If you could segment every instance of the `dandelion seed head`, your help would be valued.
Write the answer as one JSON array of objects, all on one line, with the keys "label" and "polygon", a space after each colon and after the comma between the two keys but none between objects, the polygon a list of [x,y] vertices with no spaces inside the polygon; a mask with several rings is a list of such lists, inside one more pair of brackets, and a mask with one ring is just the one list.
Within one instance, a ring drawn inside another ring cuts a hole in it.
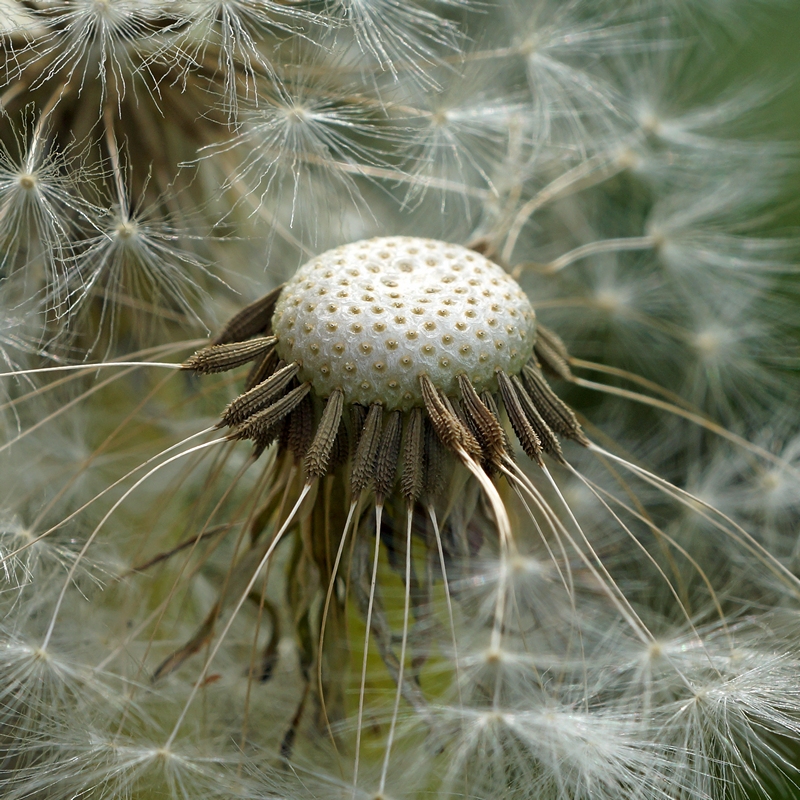
[{"label": "dandelion seed head", "polygon": [[46,543],[38,542],[36,533],[19,518],[15,516],[0,521],[0,572],[6,585],[21,586],[33,579],[33,571],[43,550],[49,550]]},{"label": "dandelion seed head", "polygon": [[36,188],[37,184],[37,178],[35,174],[25,173],[18,176],[17,182],[20,187],[25,190],[32,190]]},{"label": "dandelion seed head", "polygon": [[418,378],[425,373],[444,394],[457,394],[459,374],[467,374],[477,391],[496,391],[496,369],[517,374],[532,355],[535,336],[535,315],[528,299],[510,276],[486,258],[461,246],[412,237],[382,237],[338,247],[308,262],[286,285],[277,304],[274,319],[279,354],[285,361],[301,363],[299,378],[312,383],[318,395],[326,397],[337,388],[343,389],[346,402],[367,405],[380,401],[389,409],[407,409],[424,404]]},{"label": "dandelion seed head", "polygon": [[[787,469],[781,466],[776,466],[759,473],[746,493],[744,503],[754,510],[767,510],[774,515],[779,513],[790,515],[796,512],[798,500],[798,490],[800,482],[797,473],[794,469]],[[785,449],[790,452],[789,448]]]},{"label": "dandelion seed head", "polygon": [[462,720],[462,734],[448,777],[456,787],[460,771],[466,771],[485,793],[498,781],[511,789],[510,797],[588,798],[630,796],[661,797],[662,793],[656,789],[658,777],[654,768],[661,760],[643,737],[635,741],[625,733],[625,720],[588,714],[569,707],[551,706],[532,713],[508,709],[495,709],[464,713]]},{"label": "dandelion seed head", "polygon": [[626,291],[623,287],[606,287],[598,289],[594,298],[599,309],[611,315],[623,313],[630,304],[631,300],[630,293]]},{"label": "dandelion seed head", "polygon": [[114,232],[115,237],[121,240],[128,240],[136,236],[138,232],[138,225],[135,221],[129,220],[119,222],[115,227]]},{"label": "dandelion seed head", "polygon": [[279,109],[288,124],[295,124],[300,125],[314,120],[315,116],[311,110],[300,105],[291,105]]},{"label": "dandelion seed head", "polygon": [[644,134],[659,135],[662,129],[662,121],[657,114],[650,110],[646,109],[642,109],[639,115],[637,115],[639,124]]},{"label": "dandelion seed head", "polygon": [[724,351],[727,346],[735,342],[735,336],[733,332],[723,326],[717,325],[713,325],[696,332],[692,338],[692,343],[695,349],[700,356],[705,359],[711,360],[719,356]]}]

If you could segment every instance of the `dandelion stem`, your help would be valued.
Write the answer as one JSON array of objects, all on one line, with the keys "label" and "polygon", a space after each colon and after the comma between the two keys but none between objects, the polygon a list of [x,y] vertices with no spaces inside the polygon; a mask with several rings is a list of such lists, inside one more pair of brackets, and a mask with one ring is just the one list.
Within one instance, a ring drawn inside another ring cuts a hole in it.
[{"label": "dandelion stem", "polygon": [[353,770],[353,796],[354,800],[357,792],[362,732],[367,669],[373,610],[377,579],[380,552],[381,528],[383,508],[383,504],[376,504],[375,510],[376,520],[376,531],[374,547],[374,553],[367,610],[365,622],[366,627],[359,692],[359,701],[356,726],[356,741]]},{"label": "dandelion stem", "polygon": [[391,751],[394,739],[404,678],[404,672],[408,639],[411,577],[412,549],[412,516],[408,513],[406,529],[406,553],[405,566],[403,623],[395,699],[385,751],[379,786],[379,795],[384,794],[389,765]]},{"label": "dandelion stem", "polygon": [[640,403],[664,410],[683,418],[736,444],[744,449],[757,455],[791,472],[796,476],[800,478],[800,470],[794,467],[783,459],[752,443],[743,437],[729,431],[722,426],[697,414],[678,407],[672,404],[638,393],[617,387],[591,381],[573,376],[572,382],[576,385],[610,394],[616,395]]},{"label": "dandelion stem", "polygon": [[514,279],[519,278],[524,269],[534,267],[540,272],[548,275],[555,274],[571,264],[588,257],[610,252],[636,251],[653,249],[656,245],[656,239],[651,236],[643,236],[601,240],[583,245],[568,252],[556,259],[546,264],[538,265],[531,265],[523,262],[516,266],[512,272]]},{"label": "dandelion stem", "polygon": [[543,206],[566,193],[571,193],[600,183],[617,174],[627,166],[627,161],[617,153],[601,153],[584,161],[546,186],[520,208],[510,226],[501,255],[502,261],[509,264],[519,236],[524,226],[535,212]]},{"label": "dandelion stem", "polygon": [[185,704],[164,746],[168,750],[172,745],[194,699],[206,676],[212,662],[222,645],[238,613],[246,601],[261,571],[265,567],[277,546],[294,520],[301,505],[311,489],[311,484],[305,484],[294,506],[286,519],[274,537],[269,547],[261,559],[250,580],[240,596],[217,640],[208,656],[201,672],[194,684]]}]

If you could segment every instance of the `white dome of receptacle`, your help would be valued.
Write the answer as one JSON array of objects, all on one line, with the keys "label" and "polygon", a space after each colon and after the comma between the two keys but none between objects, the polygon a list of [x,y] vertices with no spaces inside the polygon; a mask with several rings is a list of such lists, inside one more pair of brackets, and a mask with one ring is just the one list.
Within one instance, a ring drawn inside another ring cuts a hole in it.
[{"label": "white dome of receptacle", "polygon": [[284,361],[300,363],[299,380],[310,382],[317,396],[326,397],[336,388],[343,389],[345,402],[367,405],[378,401],[388,409],[406,409],[423,405],[419,376],[425,373],[444,394],[458,396],[458,376],[465,373],[477,391],[497,391],[496,370],[518,373],[531,356],[535,339],[535,313],[518,284],[496,264],[466,247],[430,239],[398,236],[362,240],[326,252],[303,265],[284,287],[274,310],[273,329],[278,338],[277,352]]}]

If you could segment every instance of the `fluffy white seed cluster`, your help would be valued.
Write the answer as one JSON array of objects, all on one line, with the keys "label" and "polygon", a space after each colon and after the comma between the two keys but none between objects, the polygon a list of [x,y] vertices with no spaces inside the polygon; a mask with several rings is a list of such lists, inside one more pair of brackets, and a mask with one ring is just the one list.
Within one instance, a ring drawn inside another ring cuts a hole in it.
[{"label": "fluffy white seed cluster", "polygon": [[389,409],[406,409],[423,404],[418,377],[425,373],[444,394],[458,394],[457,375],[465,373],[478,391],[496,389],[496,370],[517,373],[531,356],[535,337],[535,315],[531,304],[516,282],[497,265],[465,247],[430,239],[397,236],[358,241],[329,251],[305,264],[286,285],[276,306],[273,325],[278,341],[277,350],[283,360],[301,363],[299,379],[310,382],[319,396],[326,397],[336,388],[342,388],[346,402],[368,405],[379,401]]}]

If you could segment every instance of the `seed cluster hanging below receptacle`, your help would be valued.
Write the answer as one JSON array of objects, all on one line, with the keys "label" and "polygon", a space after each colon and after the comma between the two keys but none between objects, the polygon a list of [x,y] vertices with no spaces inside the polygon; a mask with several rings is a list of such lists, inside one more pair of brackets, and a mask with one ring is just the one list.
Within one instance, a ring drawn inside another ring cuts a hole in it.
[{"label": "seed cluster hanging below receptacle", "polygon": [[572,411],[553,393],[541,369],[569,378],[566,352],[558,337],[540,326],[537,334],[533,309],[516,282],[491,261],[460,246],[409,237],[388,237],[351,244],[322,254],[300,269],[290,282],[246,307],[232,318],[210,346],[192,356],[183,367],[204,375],[253,363],[244,391],[227,406],[218,426],[232,428],[231,438],[253,440],[259,453],[275,441],[303,462],[310,481],[349,460],[351,491],[358,495],[371,485],[379,499],[392,494],[399,476],[401,494],[409,501],[442,491],[446,477],[448,453],[480,463],[492,471],[511,458],[510,445],[498,411],[501,404],[525,453],[540,464],[543,452],[562,461],[560,437],[588,444]]}]

